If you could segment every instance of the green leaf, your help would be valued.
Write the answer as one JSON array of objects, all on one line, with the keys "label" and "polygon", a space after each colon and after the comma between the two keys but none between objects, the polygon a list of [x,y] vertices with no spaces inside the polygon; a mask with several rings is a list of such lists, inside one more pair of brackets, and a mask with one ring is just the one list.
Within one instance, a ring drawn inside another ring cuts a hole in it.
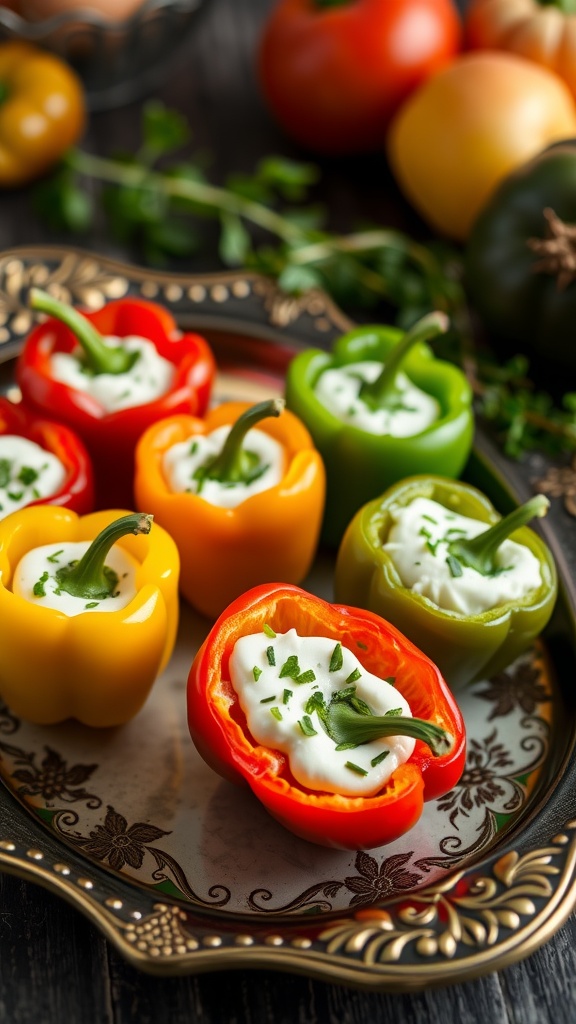
[{"label": "green leaf", "polygon": [[318,166],[308,163],[302,163],[277,155],[272,155],[259,162],[257,169],[257,176],[260,181],[274,188],[284,198],[290,201],[300,201],[305,198],[309,187],[313,185],[319,180],[320,172]]},{"label": "green leaf", "polygon": [[181,147],[189,140],[190,134],[189,126],[185,117],[175,110],[166,108],[160,101],[152,100],[144,105],[142,113],[142,132],[145,149],[151,154],[158,156],[162,155]]},{"label": "green leaf", "polygon": [[320,275],[316,271],[309,267],[300,267],[293,265],[287,265],[280,273],[278,277],[278,283],[279,287],[288,293],[299,293],[307,291],[311,289],[320,287],[321,283]]},{"label": "green leaf", "polygon": [[219,246],[219,254],[224,263],[229,266],[240,266],[244,264],[248,252],[251,247],[251,239],[241,220],[236,215],[224,213],[221,217],[221,232]]}]

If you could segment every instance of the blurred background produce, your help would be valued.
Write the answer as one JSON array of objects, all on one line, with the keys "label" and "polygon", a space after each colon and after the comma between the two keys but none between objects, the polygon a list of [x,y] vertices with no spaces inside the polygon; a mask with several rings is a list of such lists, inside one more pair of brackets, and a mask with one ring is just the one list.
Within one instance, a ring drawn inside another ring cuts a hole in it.
[{"label": "blurred background produce", "polygon": [[[529,338],[517,337],[503,350],[497,343],[501,324],[485,321],[480,302],[469,300],[478,289],[465,276],[465,240],[478,213],[502,180],[553,141],[576,134],[576,106],[562,77],[533,60],[493,50],[466,53],[466,8],[438,1],[427,10],[422,0],[404,0],[393,5],[379,0],[314,0],[315,19],[299,0],[243,0],[222,22],[223,0],[204,0],[201,19],[190,19],[181,40],[186,62],[186,90],[176,72],[178,47],[164,47],[163,78],[136,102],[127,102],[138,77],[128,60],[131,88],[108,99],[120,107],[98,112],[99,99],[87,73],[83,79],[90,116],[86,132],[53,173],[11,199],[23,211],[18,232],[5,236],[3,246],[45,240],[75,245],[174,271],[243,266],[269,275],[296,298],[310,288],[323,287],[354,319],[393,322],[405,329],[433,308],[448,312],[452,325],[437,353],[464,367],[474,390],[478,413],[491,424],[507,453],[515,455],[540,447],[557,453],[575,449],[576,399],[554,368],[571,360],[563,343],[555,345],[554,360],[540,360]],[[299,98],[304,112],[289,123],[270,97],[270,46],[283,18],[290,24],[280,37],[300,31],[307,43],[283,51],[282,84],[300,80],[305,52],[316,69],[320,45],[329,70],[324,77],[335,89],[343,66],[354,86],[336,108],[343,130],[333,121],[334,107],[325,111],[324,136],[314,127],[322,113],[311,102],[322,94],[312,74]],[[395,25],[412,25],[394,59],[382,59],[387,74],[377,83],[386,99],[369,97],[372,132],[375,104],[382,103],[382,127],[371,140],[353,134],[350,120],[375,82],[376,47],[389,56]],[[227,53],[241,45],[246,56],[242,86],[227,69]],[[181,9],[181,2],[157,4],[150,0],[122,25],[122,32],[155,6],[163,16]],[[198,88],[195,68],[218,67],[212,91]],[[543,214],[537,235],[545,245],[551,228]],[[0,19],[15,27],[14,13],[0,7]],[[342,51],[355,54],[355,65],[342,60]],[[381,31],[366,32],[366,18]],[[567,27],[574,16],[562,14]],[[219,124],[217,143],[212,125]]]}]

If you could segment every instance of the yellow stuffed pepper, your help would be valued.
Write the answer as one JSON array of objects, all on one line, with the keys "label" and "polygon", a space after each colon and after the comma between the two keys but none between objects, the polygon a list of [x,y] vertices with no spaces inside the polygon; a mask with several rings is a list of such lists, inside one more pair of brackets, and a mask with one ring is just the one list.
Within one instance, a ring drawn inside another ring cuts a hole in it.
[{"label": "yellow stuffed pepper", "polygon": [[178,553],[172,538],[160,527],[152,524],[152,515],[107,510],[82,517],[67,509],[39,505],[14,512],[0,523],[0,695],[16,715],[38,724],[52,724],[72,717],[92,727],[120,726],[137,713],[145,701],[155,679],[168,662],[174,646],[178,621]]}]

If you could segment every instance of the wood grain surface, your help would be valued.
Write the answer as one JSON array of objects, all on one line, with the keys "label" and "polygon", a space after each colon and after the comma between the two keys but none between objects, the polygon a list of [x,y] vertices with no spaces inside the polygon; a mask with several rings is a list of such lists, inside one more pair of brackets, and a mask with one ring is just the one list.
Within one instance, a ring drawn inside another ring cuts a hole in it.
[{"label": "wood grain surface", "polygon": [[[77,910],[41,889],[11,876],[0,876],[0,1021],[12,1024],[117,1024],[159,1022],[185,1024],[363,1024],[393,1021],[397,1024],[549,1024],[573,1024],[576,1019],[576,926],[573,918],[544,946],[523,962],[473,982],[407,995],[368,994],[321,982],[265,971],[228,972],[161,980],[138,972],[126,964]],[[254,54],[260,26],[273,0],[208,0],[195,32],[172,62],[169,55],[170,75],[154,94],[186,115],[194,130],[195,143],[212,154],[211,175],[217,178],[229,170],[250,170],[261,155],[276,152],[302,157],[273,124],[263,104],[254,74]],[[323,161],[322,200],[330,207],[332,229],[345,229],[367,218],[385,224],[398,220],[400,201],[382,156],[359,161]],[[0,195],[0,250],[23,244],[72,243],[69,236],[51,234],[34,214],[28,190]],[[140,102],[92,115],[83,145],[102,154],[137,144]],[[83,248],[136,262],[136,255],[112,243],[101,223],[88,238],[77,240]],[[179,267],[188,270],[214,270],[220,267],[213,233],[208,228],[203,253]],[[403,227],[418,229],[416,218],[402,208]]]}]

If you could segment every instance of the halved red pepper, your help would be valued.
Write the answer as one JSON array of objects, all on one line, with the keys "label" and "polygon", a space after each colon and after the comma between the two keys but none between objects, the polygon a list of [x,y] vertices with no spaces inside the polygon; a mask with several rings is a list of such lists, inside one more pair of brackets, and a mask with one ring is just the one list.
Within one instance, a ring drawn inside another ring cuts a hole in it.
[{"label": "halved red pepper", "polygon": [[[423,802],[444,795],[458,782],[465,764],[465,726],[459,710],[436,666],[395,628],[371,612],[329,603],[293,585],[269,584],[251,589],[229,605],[212,628],[194,660],[188,679],[188,720],[191,736],[201,756],[217,773],[234,782],[247,783],[271,815],[299,837],[325,846],[347,849],[370,849],[393,841],[414,826],[423,809]],[[450,734],[449,752],[434,757],[428,745],[417,739],[411,758],[395,770],[383,789],[373,796],[355,797],[309,790],[294,780],[285,754],[258,744],[249,733],[247,723],[230,680],[229,659],[239,637],[260,632],[265,629],[280,633],[295,627],[299,635],[328,637],[353,651],[366,670],[382,678],[395,677],[395,685],[409,703],[413,714]]]},{"label": "halved red pepper", "polygon": [[[70,352],[77,347],[78,339],[73,330],[57,318],[64,304],[52,300],[51,304],[36,302],[34,308],[54,311],[52,315],[33,329],[26,339],[16,367],[16,378],[26,403],[39,414],[61,420],[81,436],[92,458],[96,484],[96,508],[133,508],[134,451],[137,440],[150,424],[169,415],[184,413],[201,416],[207,408],[215,371],[215,361],[208,343],[198,334],[180,332],[172,316],[164,307],[146,300],[130,297],[110,302],[97,311],[83,311],[81,316],[103,336],[116,336],[121,340],[118,349],[122,350],[122,339],[132,334],[152,341],[159,354],[175,366],[176,371],[172,386],[159,399],[108,413],[93,396],[52,378],[49,359],[54,352]],[[81,311],[68,308],[73,314]]]},{"label": "halved red pepper", "polygon": [[81,439],[65,425],[54,421],[39,417],[22,403],[16,404],[0,396],[0,435],[13,435],[22,437],[38,445],[58,458],[65,468],[66,476],[59,490],[51,495],[34,500],[29,504],[38,505],[50,505],[66,507],[82,515],[92,512],[94,504],[94,485],[92,465],[89,455]]}]

